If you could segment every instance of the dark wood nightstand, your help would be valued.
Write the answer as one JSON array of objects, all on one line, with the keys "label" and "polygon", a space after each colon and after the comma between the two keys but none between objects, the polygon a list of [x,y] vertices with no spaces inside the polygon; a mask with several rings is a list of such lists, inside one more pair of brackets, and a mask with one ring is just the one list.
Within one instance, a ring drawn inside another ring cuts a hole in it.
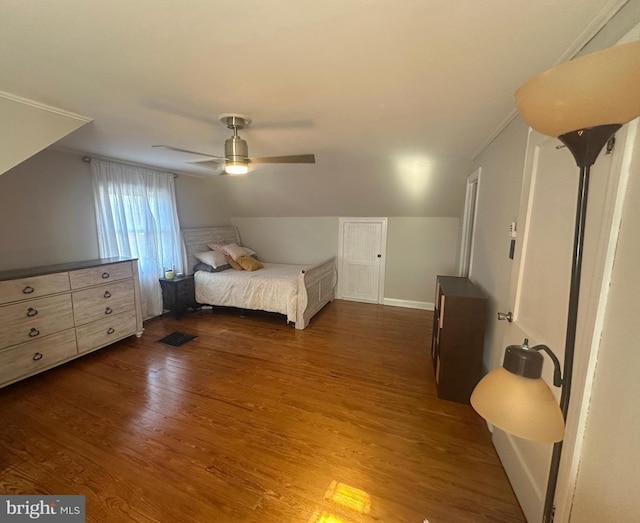
[{"label": "dark wood nightstand", "polygon": [[171,280],[160,278],[160,284],[162,289],[163,301],[163,308],[174,313],[176,319],[179,319],[180,315],[190,307],[195,308],[199,306],[195,300],[195,292],[193,275],[185,275],[181,276],[176,276]]}]

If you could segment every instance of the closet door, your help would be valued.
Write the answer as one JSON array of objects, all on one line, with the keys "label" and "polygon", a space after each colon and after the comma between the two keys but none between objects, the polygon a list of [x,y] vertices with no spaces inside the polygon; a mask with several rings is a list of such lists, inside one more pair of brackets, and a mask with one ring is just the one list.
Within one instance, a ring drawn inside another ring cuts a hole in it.
[{"label": "closet door", "polygon": [[338,256],[339,260],[338,295],[340,299],[372,303],[382,303],[384,296],[384,275],[386,252],[386,242],[387,218],[339,218],[339,243]]}]

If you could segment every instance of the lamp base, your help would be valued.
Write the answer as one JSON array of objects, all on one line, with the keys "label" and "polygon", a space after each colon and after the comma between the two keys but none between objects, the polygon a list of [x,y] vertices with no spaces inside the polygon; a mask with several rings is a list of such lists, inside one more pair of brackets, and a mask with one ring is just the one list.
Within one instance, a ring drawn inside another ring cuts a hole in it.
[{"label": "lamp base", "polygon": [[557,138],[562,141],[572,153],[579,167],[587,167],[593,165],[604,146],[615,132],[623,126],[620,124],[608,124],[574,131],[561,135]]}]

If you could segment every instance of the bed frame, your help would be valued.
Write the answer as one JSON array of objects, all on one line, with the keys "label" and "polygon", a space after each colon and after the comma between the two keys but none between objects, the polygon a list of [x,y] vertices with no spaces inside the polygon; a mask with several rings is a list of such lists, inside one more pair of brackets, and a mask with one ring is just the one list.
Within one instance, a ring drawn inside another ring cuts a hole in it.
[{"label": "bed frame", "polygon": [[[335,298],[336,271],[335,256],[321,263],[304,269],[298,276],[298,286],[295,328],[301,330],[307,327],[311,319],[322,307]],[[187,273],[191,274],[197,262],[194,253],[208,251],[207,243],[221,242],[241,244],[239,233],[235,226],[214,226],[203,228],[188,228],[181,231],[186,253]]]}]

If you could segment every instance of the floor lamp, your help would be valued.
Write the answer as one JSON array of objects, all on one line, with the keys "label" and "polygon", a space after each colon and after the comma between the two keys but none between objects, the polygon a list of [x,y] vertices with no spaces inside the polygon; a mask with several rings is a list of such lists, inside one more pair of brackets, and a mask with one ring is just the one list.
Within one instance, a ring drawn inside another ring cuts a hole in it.
[{"label": "floor lamp", "polygon": [[[555,67],[531,79],[516,91],[516,104],[521,117],[536,131],[560,139],[570,151],[580,169],[563,370],[551,349],[543,345],[530,348],[526,339],[521,346],[513,345],[506,348],[503,366],[490,372],[478,384],[471,397],[471,404],[478,413],[495,426],[525,439],[554,442],[543,515],[543,523],[551,523],[553,519],[555,494],[570,396],[575,345],[590,169],[604,146],[620,127],[640,115],[640,41],[617,46],[579,58]],[[546,352],[555,363],[554,385],[562,387],[560,405],[556,403],[551,391],[541,377],[543,359],[541,351]]]}]

